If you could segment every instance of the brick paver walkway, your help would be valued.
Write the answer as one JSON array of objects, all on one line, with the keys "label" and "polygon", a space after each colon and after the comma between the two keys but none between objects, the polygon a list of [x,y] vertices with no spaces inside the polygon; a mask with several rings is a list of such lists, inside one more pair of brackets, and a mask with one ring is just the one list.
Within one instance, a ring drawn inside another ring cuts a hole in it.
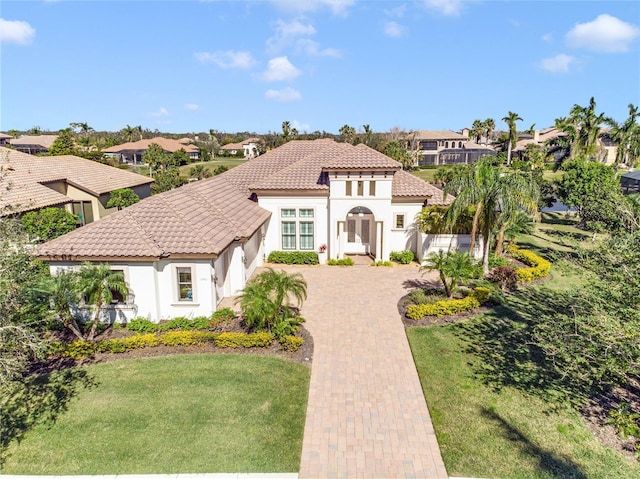
[{"label": "brick paver walkway", "polygon": [[289,272],[301,272],[308,283],[308,298],[301,311],[307,321],[305,325],[314,338],[314,354],[299,478],[443,478],[447,476],[411,353],[396,304],[410,286],[406,282],[420,278],[417,267],[374,268],[369,266],[339,267],[286,267]]}]

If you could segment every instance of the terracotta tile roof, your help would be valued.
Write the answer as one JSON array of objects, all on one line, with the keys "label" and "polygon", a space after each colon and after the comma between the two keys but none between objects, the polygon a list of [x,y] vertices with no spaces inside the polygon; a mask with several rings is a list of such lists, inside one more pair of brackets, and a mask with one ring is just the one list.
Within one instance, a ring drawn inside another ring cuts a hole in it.
[{"label": "terracotta tile roof", "polygon": [[243,195],[221,175],[212,178],[189,184],[174,190],[147,198],[136,204],[37,247],[36,253],[40,258],[52,260],[57,259],[79,260],[105,258],[156,259],[162,256],[215,256],[237,238],[249,238],[269,217],[271,213],[263,209]]},{"label": "terracotta tile roof", "polygon": [[469,137],[463,135],[459,133],[448,130],[422,130],[420,131],[412,132],[411,135],[417,140],[469,140]]},{"label": "terracotta tile roof", "polygon": [[58,135],[40,135],[28,136],[29,135],[16,138],[10,140],[10,145],[37,145],[49,149],[58,137]]},{"label": "terracotta tile roof", "polygon": [[250,138],[248,138],[240,142],[233,143],[229,143],[221,146],[220,149],[225,150],[239,150],[243,149],[244,145],[247,145],[251,143],[259,143],[261,139],[254,137]]},{"label": "terracotta tile roof", "polygon": [[69,198],[45,185],[49,182],[62,181],[77,187],[95,196],[99,196],[119,188],[128,188],[151,183],[151,178],[71,155],[59,156],[34,156],[11,149],[0,147],[0,202],[0,211],[11,207],[13,212],[27,211],[70,202]]},{"label": "terracotta tile roof", "polygon": [[394,198],[407,197],[427,198],[430,205],[449,205],[455,198],[449,194],[445,197],[443,191],[435,186],[403,170],[395,171],[392,186],[392,195]]},{"label": "terracotta tile roof", "polygon": [[125,143],[120,145],[116,145],[103,150],[106,153],[120,153],[126,151],[142,151],[147,150],[152,143],[158,144],[163,150],[168,152],[173,153],[183,148],[188,153],[195,152],[199,152],[199,148],[194,145],[185,145],[175,140],[159,137],[156,138],[139,140],[139,141]]},{"label": "terracotta tile roof", "polygon": [[0,139],[9,139],[13,138],[12,136],[4,133],[0,132]]},{"label": "terracotta tile roof", "polygon": [[363,144],[360,144],[349,149],[343,154],[332,159],[323,165],[324,169],[328,170],[353,169],[382,169],[397,170],[401,169],[401,164],[385,155]]}]

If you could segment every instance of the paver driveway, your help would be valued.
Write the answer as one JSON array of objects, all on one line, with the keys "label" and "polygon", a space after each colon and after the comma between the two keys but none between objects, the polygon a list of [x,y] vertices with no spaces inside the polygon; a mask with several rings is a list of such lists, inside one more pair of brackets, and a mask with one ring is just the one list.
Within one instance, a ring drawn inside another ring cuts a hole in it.
[{"label": "paver driveway", "polygon": [[340,267],[303,267],[287,266],[286,271],[302,273],[308,283],[308,300],[303,304],[302,313],[307,320],[305,325],[314,338],[314,355],[299,478],[352,478],[361,477],[394,478],[398,477],[443,478],[447,476],[411,353],[396,304],[410,286],[406,282],[420,278],[417,267],[402,266],[373,268],[368,266]]}]

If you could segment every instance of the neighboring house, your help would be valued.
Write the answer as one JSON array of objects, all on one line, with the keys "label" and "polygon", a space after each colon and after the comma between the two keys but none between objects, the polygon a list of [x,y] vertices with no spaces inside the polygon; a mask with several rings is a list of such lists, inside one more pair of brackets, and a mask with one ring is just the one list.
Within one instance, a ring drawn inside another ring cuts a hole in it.
[{"label": "neighboring house", "polygon": [[192,162],[197,161],[200,155],[200,151],[197,146],[184,144],[179,141],[160,137],[149,139],[145,139],[113,146],[103,150],[105,155],[117,158],[121,163],[130,164],[142,164],[144,154],[151,144],[157,144],[167,153],[174,153],[181,149],[184,149]]},{"label": "neighboring house", "polygon": [[8,148],[0,147],[0,216],[14,215],[49,207],[62,207],[78,216],[79,225],[90,223],[116,211],[115,207],[107,210],[106,205],[113,190],[130,187],[141,199],[150,195],[150,184],[153,180],[147,177],[71,155],[59,156],[35,156],[19,152]]},{"label": "neighboring house", "polygon": [[58,135],[38,135],[34,136],[23,136],[19,138],[14,138],[9,140],[9,144],[17,150],[24,153],[32,154],[32,155],[44,153],[46,154],[58,137]]},{"label": "neighboring house", "polygon": [[388,260],[391,251],[408,249],[420,253],[424,251],[422,235],[414,226],[414,218],[424,205],[447,205],[454,199],[437,188],[402,170],[399,163],[362,144],[357,146],[323,139],[312,141],[292,141],[257,158],[217,176],[199,181],[149,198],[86,227],[69,233],[38,247],[37,253],[40,258],[49,262],[53,271],[77,266],[82,261],[109,261],[113,269],[122,271],[130,288],[130,297],[111,311],[112,318],[148,317],[155,321],[176,316],[191,317],[210,314],[224,297],[234,295],[244,288],[246,281],[272,250],[317,251],[326,249],[329,258],[340,258],[350,254],[366,254],[377,260]]},{"label": "neighboring house", "polygon": [[463,134],[447,130],[432,131],[428,130],[417,131],[410,134],[408,145],[410,149],[418,151],[417,166],[422,166],[460,164],[470,164],[482,157],[488,155],[495,155],[494,149],[484,144],[477,144],[469,139],[468,130],[465,129]]},{"label": "neighboring house", "polygon": [[9,140],[13,138],[12,136],[4,133],[0,132],[0,146],[5,146],[9,144]]},{"label": "neighboring house", "polygon": [[236,155],[240,152],[243,152],[245,159],[250,159],[259,156],[259,145],[261,140],[258,138],[248,138],[241,142],[237,143],[231,143],[224,145],[220,148],[221,154],[226,153],[230,155]]},{"label": "neighboring house", "polygon": [[621,186],[625,194],[640,193],[640,170],[636,171],[632,171],[622,175],[621,178]]}]

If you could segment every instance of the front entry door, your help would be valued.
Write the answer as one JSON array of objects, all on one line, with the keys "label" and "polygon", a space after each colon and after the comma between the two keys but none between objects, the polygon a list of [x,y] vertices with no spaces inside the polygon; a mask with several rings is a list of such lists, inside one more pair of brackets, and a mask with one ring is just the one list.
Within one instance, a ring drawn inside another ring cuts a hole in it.
[{"label": "front entry door", "polygon": [[361,217],[351,217],[347,219],[347,234],[346,253],[355,254],[367,254],[370,252],[371,222],[369,218]]}]

